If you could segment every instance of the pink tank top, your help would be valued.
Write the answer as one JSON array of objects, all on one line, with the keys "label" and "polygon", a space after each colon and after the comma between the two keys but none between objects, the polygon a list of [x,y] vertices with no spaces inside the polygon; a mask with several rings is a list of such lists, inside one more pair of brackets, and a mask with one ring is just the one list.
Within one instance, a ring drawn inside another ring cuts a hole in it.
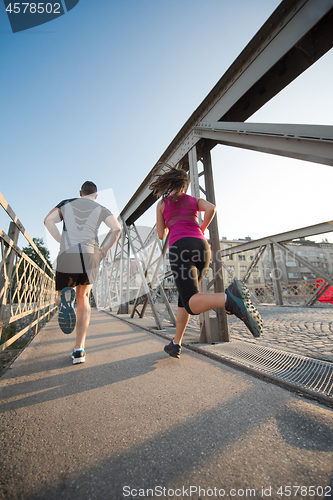
[{"label": "pink tank top", "polygon": [[172,197],[167,197],[165,200],[165,205],[163,213],[164,219],[169,231],[169,247],[178,240],[185,237],[192,237],[206,240],[203,235],[198,222],[198,203],[197,199],[184,193],[173,202]]}]

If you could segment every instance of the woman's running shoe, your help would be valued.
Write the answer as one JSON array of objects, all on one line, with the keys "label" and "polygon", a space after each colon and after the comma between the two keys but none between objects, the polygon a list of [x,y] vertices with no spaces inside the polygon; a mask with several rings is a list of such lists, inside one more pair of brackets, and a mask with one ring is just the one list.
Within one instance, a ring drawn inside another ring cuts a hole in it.
[{"label": "woman's running shoe", "polygon": [[173,357],[178,358],[180,357],[181,347],[180,345],[172,343],[174,342],[172,340],[169,344],[164,347],[164,351],[168,354]]},{"label": "woman's running shoe", "polygon": [[66,287],[61,291],[60,298],[60,303],[58,317],[58,322],[61,329],[65,334],[70,334],[75,329],[76,323],[76,316],[73,305],[74,305],[75,294],[75,290],[70,287]]},{"label": "woman's running shoe", "polygon": [[260,314],[256,308],[255,308],[250,299],[250,293],[246,285],[241,280],[234,280],[231,284],[225,291],[227,295],[227,300],[225,306],[226,314],[233,314],[243,321],[254,337],[260,337],[263,330],[263,323]]},{"label": "woman's running shoe", "polygon": [[73,363],[74,364],[82,363],[85,362],[85,353],[84,349],[73,349],[72,357]]}]

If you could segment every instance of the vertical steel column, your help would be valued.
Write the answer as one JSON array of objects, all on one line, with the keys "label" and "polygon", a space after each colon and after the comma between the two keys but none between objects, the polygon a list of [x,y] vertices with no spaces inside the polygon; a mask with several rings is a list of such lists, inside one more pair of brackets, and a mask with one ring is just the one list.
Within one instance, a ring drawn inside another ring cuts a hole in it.
[{"label": "vertical steel column", "polygon": [[275,253],[274,244],[272,243],[270,244],[271,260],[271,271],[273,284],[274,298],[275,296],[276,305],[280,305],[279,306],[283,305],[282,292],[281,287],[280,274],[280,270],[277,265]]},{"label": "vertical steel column", "polygon": [[[214,283],[214,293],[224,293],[225,290],[223,276],[221,261],[221,256],[219,235],[217,214],[216,213],[208,228],[210,236],[210,240],[212,256],[212,267]],[[213,204],[216,205],[212,166],[210,149],[208,143],[206,142],[203,149],[203,160],[205,179],[206,199]],[[228,328],[227,317],[225,310],[221,308],[216,309],[219,340],[226,342],[230,341]]]},{"label": "vertical steel column", "polygon": [[[191,189],[191,193],[193,197],[200,198],[200,189],[198,171],[196,145],[189,151],[188,155],[190,171]],[[200,322],[200,342],[212,343],[212,339],[210,322],[209,311],[199,314]],[[201,293],[207,293],[207,283],[204,278],[199,285],[199,289]]]}]

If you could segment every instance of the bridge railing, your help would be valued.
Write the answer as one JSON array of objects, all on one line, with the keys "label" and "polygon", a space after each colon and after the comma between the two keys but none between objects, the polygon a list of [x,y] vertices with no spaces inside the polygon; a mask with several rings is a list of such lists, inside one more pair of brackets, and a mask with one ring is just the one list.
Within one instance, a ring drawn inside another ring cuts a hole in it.
[{"label": "bridge railing", "polygon": [[[0,204],[9,220],[8,234],[0,228],[1,257],[0,270],[0,352],[8,347],[30,330],[36,335],[41,321],[50,318],[50,314],[55,308],[55,287],[54,272],[41,253],[2,194],[0,192]],[[39,257],[41,262],[41,267],[31,260],[21,249],[18,245],[19,237],[23,237]]]},{"label": "bridge railing", "polygon": [[[212,259],[205,281],[206,292],[213,291],[217,273],[222,276],[226,287],[235,278],[247,282],[254,304],[311,306],[319,302],[333,304],[333,221],[331,221],[259,239],[227,242],[221,239],[219,249]],[[177,292],[168,261],[167,241],[162,242],[158,239],[155,226],[144,242],[140,237],[140,230],[133,224],[124,230],[122,237],[118,242],[114,254],[103,261],[95,288],[96,305],[100,309],[106,309],[121,314],[127,313],[132,317],[151,316],[160,330],[168,324],[175,324],[175,315],[177,308]],[[215,324],[219,319],[213,311],[206,320],[210,325],[212,335],[217,328]],[[198,327],[202,324],[202,318],[192,317],[190,321],[191,326]],[[321,243],[315,243],[312,239],[318,239],[318,235],[326,235]],[[214,261],[222,266],[214,266]]]}]

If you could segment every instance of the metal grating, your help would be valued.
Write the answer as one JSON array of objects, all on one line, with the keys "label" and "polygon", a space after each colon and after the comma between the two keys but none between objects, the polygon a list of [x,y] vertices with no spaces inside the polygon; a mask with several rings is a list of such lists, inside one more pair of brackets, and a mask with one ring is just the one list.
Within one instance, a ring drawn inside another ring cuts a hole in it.
[{"label": "metal grating", "polygon": [[268,347],[251,344],[246,342],[237,341],[226,344],[219,344],[218,348],[215,352],[222,356],[241,364],[253,370],[259,371],[264,375],[280,380],[287,384],[289,384],[318,395],[329,397],[333,397],[333,365],[332,363],[287,352]]}]

